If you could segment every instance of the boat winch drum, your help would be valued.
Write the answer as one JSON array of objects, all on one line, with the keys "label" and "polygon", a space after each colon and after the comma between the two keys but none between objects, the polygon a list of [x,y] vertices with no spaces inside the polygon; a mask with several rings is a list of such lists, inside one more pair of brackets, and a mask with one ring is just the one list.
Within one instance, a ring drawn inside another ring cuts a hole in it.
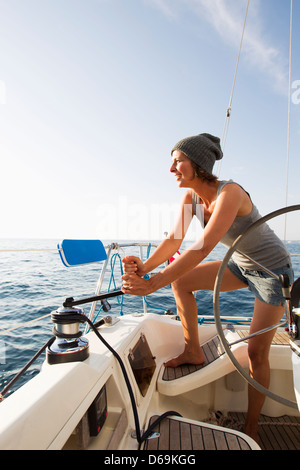
[{"label": "boat winch drum", "polygon": [[47,362],[50,364],[54,364],[78,361],[83,361],[89,357],[89,344],[87,339],[81,337],[82,333],[79,328],[80,323],[85,320],[81,320],[82,310],[78,308],[70,307],[63,307],[51,313],[52,320],[54,324],[53,332],[56,337],[55,341],[47,348],[46,352]]}]

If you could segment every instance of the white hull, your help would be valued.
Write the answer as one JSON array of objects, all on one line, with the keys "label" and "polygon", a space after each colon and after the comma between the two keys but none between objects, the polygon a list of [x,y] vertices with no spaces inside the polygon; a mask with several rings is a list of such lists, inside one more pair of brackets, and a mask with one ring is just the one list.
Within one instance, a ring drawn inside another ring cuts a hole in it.
[{"label": "white hull", "polygon": [[[77,449],[83,447],[88,449],[133,450],[138,449],[138,441],[132,437],[135,430],[135,425],[130,398],[119,363],[114,356],[96,336],[93,331],[87,334],[89,342],[89,357],[84,361],[50,365],[46,361],[39,374],[0,404],[0,449]],[[181,414],[184,419],[197,423],[207,421],[212,410],[220,410],[225,414],[230,411],[247,412],[247,384],[234,367],[225,353],[204,368],[184,377],[171,381],[163,381],[164,362],[182,351],[183,345],[183,335],[181,323],[169,317],[152,314],[138,314],[119,317],[117,322],[111,326],[102,326],[99,330],[102,336],[119,355],[124,363],[133,391],[138,412],[140,427],[145,430],[151,417],[172,410]],[[293,385],[292,352],[289,345],[272,346],[270,355],[271,377],[271,388],[276,393],[290,400],[296,400]],[[142,396],[131,368],[128,356],[139,340],[142,333],[145,337],[155,360],[156,366],[146,395]],[[107,417],[102,429],[97,437],[90,437],[88,431],[82,434],[78,430],[85,426],[84,416],[97,395],[104,385],[106,386],[107,402]],[[267,398],[262,412],[268,416],[299,415],[298,411]],[[201,346],[217,334],[215,325],[199,325],[199,336]],[[247,367],[247,343],[243,342],[236,345],[232,349],[243,367]],[[237,332],[228,330],[226,334],[231,340],[236,338]],[[254,450],[257,446],[249,437],[242,435]]]}]

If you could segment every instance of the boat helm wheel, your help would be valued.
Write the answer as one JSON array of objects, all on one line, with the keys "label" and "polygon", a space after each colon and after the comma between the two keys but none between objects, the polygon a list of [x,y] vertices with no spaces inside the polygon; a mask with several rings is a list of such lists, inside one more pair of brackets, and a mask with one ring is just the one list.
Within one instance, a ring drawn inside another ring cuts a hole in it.
[{"label": "boat helm wheel", "polygon": [[[220,288],[224,272],[231,257],[234,252],[237,251],[242,241],[254,231],[257,227],[274,218],[283,214],[300,210],[300,205],[293,205],[273,212],[261,218],[250,226],[250,227],[235,240],[227,252],[222,262],[217,275],[214,288],[214,294],[213,301],[215,321],[218,334],[227,355],[237,370],[244,378],[244,379],[256,389],[267,396],[276,401],[287,406],[298,409],[298,404],[276,394],[275,394],[257,382],[244,370],[235,357],[231,349],[232,343],[230,346],[225,337],[220,317],[220,307],[219,303],[220,297]],[[261,334],[263,331],[258,331],[253,335]],[[278,327],[280,325],[274,325],[272,328]],[[265,267],[261,266],[262,270]]]}]

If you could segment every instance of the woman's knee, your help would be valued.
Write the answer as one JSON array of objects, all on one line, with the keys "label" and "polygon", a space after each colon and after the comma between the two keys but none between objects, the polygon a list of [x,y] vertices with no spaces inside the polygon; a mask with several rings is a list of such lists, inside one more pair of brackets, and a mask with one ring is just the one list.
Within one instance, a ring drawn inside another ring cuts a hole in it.
[{"label": "woman's knee", "polygon": [[249,360],[253,366],[259,366],[267,361],[269,357],[270,345],[268,344],[265,345],[260,343],[256,340],[255,342],[250,340],[248,346],[248,356]]},{"label": "woman's knee", "polygon": [[180,282],[180,279],[175,279],[177,280],[174,280],[171,284],[172,289],[174,294],[181,292],[182,292],[182,282]]},{"label": "woman's knee", "polygon": [[174,281],[173,281],[171,285],[174,295],[179,294],[189,293],[192,292],[191,290],[181,277],[179,278]]}]

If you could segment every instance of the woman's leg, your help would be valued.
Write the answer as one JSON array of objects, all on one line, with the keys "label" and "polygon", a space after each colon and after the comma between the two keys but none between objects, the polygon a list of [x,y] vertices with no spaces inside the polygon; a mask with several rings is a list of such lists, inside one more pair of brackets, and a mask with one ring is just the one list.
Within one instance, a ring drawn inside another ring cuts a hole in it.
[{"label": "woman's leg", "polygon": [[[274,329],[250,339],[248,345],[248,350],[250,374],[255,380],[268,389],[270,380],[269,353],[272,340],[276,330]],[[284,313],[284,307],[280,306],[274,306],[263,302],[256,298],[255,301],[253,317],[250,330],[250,334],[278,323],[281,319]],[[266,396],[249,385],[248,390],[248,412],[244,431],[256,441],[258,440],[258,419]]]},{"label": "woman's leg", "polygon": [[[202,263],[190,272],[173,283],[172,286],[177,306],[178,313],[181,319],[184,331],[185,345],[184,352],[177,357],[167,362],[165,366],[175,367],[185,363],[200,364],[205,360],[199,344],[198,333],[197,303],[192,292],[200,290],[213,290],[217,273],[221,264],[221,261]],[[272,330],[268,332],[249,339],[248,349],[250,373],[255,380],[266,388],[269,386],[270,377],[269,360],[269,353],[272,340],[276,330]],[[256,298],[254,308],[253,317],[250,330],[250,334],[278,323],[284,314],[284,307],[267,304]],[[258,420],[265,398],[265,396],[249,385],[248,402],[248,410],[247,419],[245,425],[245,432],[257,441]],[[227,267],[222,280],[221,291],[229,291],[247,287],[244,283],[237,278]]]},{"label": "woman's leg", "polygon": [[[214,261],[201,264],[185,275],[175,281],[172,285],[177,307],[177,311],[181,319],[184,332],[185,346],[183,353],[168,362],[164,365],[171,367],[176,367],[185,363],[196,364],[200,364],[204,362],[204,357],[199,343],[198,330],[198,314],[196,301],[193,292],[199,290],[213,290],[216,276],[222,261]],[[244,283],[239,280],[227,267],[223,276],[221,288],[222,291],[228,291],[248,287]]]}]

